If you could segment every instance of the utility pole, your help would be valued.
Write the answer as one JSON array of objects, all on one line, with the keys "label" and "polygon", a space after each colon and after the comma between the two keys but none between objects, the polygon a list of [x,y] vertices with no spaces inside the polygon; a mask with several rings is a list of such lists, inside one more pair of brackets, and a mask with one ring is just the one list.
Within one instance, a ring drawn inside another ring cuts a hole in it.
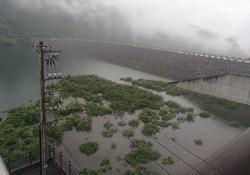
[{"label": "utility pole", "polygon": [[36,47],[39,54],[39,59],[40,75],[40,174],[42,175],[46,175],[47,160],[46,159],[46,121],[45,102],[45,92],[44,69],[44,54],[45,56],[44,46],[42,41],[39,41],[39,45]]},{"label": "utility pole", "polygon": [[[45,60],[47,64],[46,65],[48,69],[49,65],[51,68],[54,64],[54,68],[56,69],[55,60],[57,56],[60,51],[53,51],[49,46],[43,45],[43,41],[39,41],[38,45],[34,46],[39,55],[39,64],[40,70],[39,70],[40,98],[40,126],[39,130],[40,136],[39,144],[40,152],[40,175],[46,175],[47,162],[46,151],[46,123],[47,125],[46,116],[46,106],[45,97],[47,93],[48,93],[52,96],[52,100],[54,100],[57,106],[60,101],[59,100],[59,92],[55,90],[51,92],[47,92],[45,90],[45,82],[48,81],[57,79],[61,79],[62,75],[61,73],[53,72],[54,73],[49,73],[47,68],[47,74],[46,79],[44,74]],[[48,58],[45,59],[45,54]]]}]

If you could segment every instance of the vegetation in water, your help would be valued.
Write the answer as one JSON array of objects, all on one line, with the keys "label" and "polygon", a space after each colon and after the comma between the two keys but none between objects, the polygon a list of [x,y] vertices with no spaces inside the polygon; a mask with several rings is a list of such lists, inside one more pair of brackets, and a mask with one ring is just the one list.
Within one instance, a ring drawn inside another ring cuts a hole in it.
[{"label": "vegetation in water", "polygon": [[97,170],[93,170],[88,168],[83,168],[80,173],[80,175],[98,175],[98,171]]},{"label": "vegetation in water", "polygon": [[176,117],[176,115],[175,111],[170,108],[166,107],[164,107],[160,109],[159,114],[160,115],[162,120],[164,121],[168,121]]},{"label": "vegetation in water", "polygon": [[89,102],[85,105],[84,105],[86,112],[87,115],[92,116],[100,116],[108,114],[111,114],[112,113],[111,109],[108,108],[100,104],[98,104],[93,102]]},{"label": "vegetation in water", "polygon": [[139,120],[138,120],[133,119],[129,121],[128,124],[130,126],[133,128],[137,128],[137,127],[139,124]]},{"label": "vegetation in water", "polygon": [[153,145],[151,142],[143,140],[137,139],[133,139],[130,146],[132,148],[136,148],[141,146],[144,147],[152,147]]},{"label": "vegetation in water", "polygon": [[70,114],[82,112],[83,110],[83,106],[82,104],[78,102],[74,102],[74,103],[69,104],[64,107],[64,108],[57,111],[56,112],[57,115],[62,116],[66,116]]},{"label": "vegetation in water", "polygon": [[101,161],[100,166],[98,170],[98,172],[105,173],[108,171],[111,171],[112,169],[112,167],[110,161],[108,157],[104,157]]},{"label": "vegetation in water", "polygon": [[153,111],[147,108],[148,109],[144,109],[139,115],[138,118],[144,123],[150,123],[150,122],[158,120],[159,118],[156,112]]},{"label": "vegetation in water", "polygon": [[151,136],[154,135],[160,131],[160,130],[159,126],[156,125],[152,123],[146,123],[143,128],[142,131],[143,134],[147,136]]},{"label": "vegetation in water", "polygon": [[150,170],[145,166],[139,165],[134,168],[135,169],[130,170],[130,169],[125,171],[124,175],[159,175],[158,173]]},{"label": "vegetation in water", "polygon": [[161,157],[160,153],[152,148],[152,144],[148,144],[147,143],[148,142],[140,142],[139,140],[139,144],[135,144],[131,152],[125,155],[124,159],[127,163],[133,167],[143,164],[145,164],[151,161],[153,161],[157,160]]},{"label": "vegetation in water", "polygon": [[200,114],[199,112],[199,116],[202,118],[207,118],[211,117],[209,113],[205,112],[201,112]]},{"label": "vegetation in water", "polygon": [[115,132],[116,134],[117,130],[113,127],[112,122],[111,124],[108,120],[105,124],[104,122],[104,129],[102,131],[102,135],[105,137],[112,137]]},{"label": "vegetation in water", "polygon": [[200,139],[196,139],[195,138],[194,143],[199,146],[203,144],[203,141]]},{"label": "vegetation in water", "polygon": [[93,75],[82,75],[80,76],[67,76],[60,80],[57,86],[61,90],[63,98],[66,98],[71,96],[77,98],[77,97],[82,98],[89,102],[99,102],[103,99],[111,103],[109,105],[113,112],[125,111],[130,112],[134,112],[135,110],[144,108],[159,109],[162,104],[162,97],[136,87],[122,84],[118,84],[100,77]]},{"label": "vegetation in water", "polygon": [[240,104],[237,103],[232,101],[216,97],[187,90],[184,89],[179,87],[176,85],[167,83],[167,82],[162,81],[148,80],[142,79],[134,80],[131,78],[123,78],[125,79],[121,79],[121,80],[129,82],[134,85],[157,91],[164,91],[168,94],[170,95],[177,96],[181,95],[188,96],[195,99],[199,100],[205,104],[215,104],[220,105],[224,107],[229,109],[233,109],[237,108]]},{"label": "vegetation in water", "polygon": [[124,121],[122,120],[117,123],[117,124],[122,127],[127,125],[128,124]]},{"label": "vegetation in water", "polygon": [[80,123],[77,123],[76,128],[78,131],[90,131],[92,128],[92,117],[86,116],[82,117],[78,122]]},{"label": "vegetation in water", "polygon": [[163,165],[173,165],[175,163],[173,159],[171,159],[173,158],[169,156],[164,158],[163,158],[161,162]]},{"label": "vegetation in water", "polygon": [[132,137],[134,136],[134,130],[131,128],[125,128],[123,131],[123,136],[125,137],[129,137],[127,138]]},{"label": "vegetation in water", "polygon": [[97,142],[90,141],[88,142],[83,143],[79,146],[79,150],[82,151],[80,152],[87,155],[88,156],[92,154],[96,153],[99,148],[99,146]]},{"label": "vegetation in water", "polygon": [[186,116],[186,120],[191,122],[194,121],[194,116],[196,115],[192,112],[187,112]]}]

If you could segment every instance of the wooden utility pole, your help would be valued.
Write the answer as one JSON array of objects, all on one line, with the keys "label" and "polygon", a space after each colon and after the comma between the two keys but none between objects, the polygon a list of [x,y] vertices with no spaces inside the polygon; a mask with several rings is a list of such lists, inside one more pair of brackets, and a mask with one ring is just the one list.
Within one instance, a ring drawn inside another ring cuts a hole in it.
[{"label": "wooden utility pole", "polygon": [[[46,93],[52,93],[53,95],[52,99],[57,100],[58,103],[59,97],[58,91],[55,90],[50,92],[46,92],[45,89],[45,82],[48,81],[57,79],[61,79],[62,75],[60,72],[56,73],[58,72],[49,73],[47,68],[47,74],[48,74],[45,79],[45,74],[44,69],[45,65],[45,60],[46,62],[46,67],[50,66],[50,68],[53,64],[56,72],[55,60],[57,56],[60,51],[57,51],[51,50],[50,46],[43,45],[43,41],[39,41],[39,44],[35,46],[35,48],[39,55],[39,65],[40,69],[39,73],[40,79],[39,77],[40,89],[40,125],[39,132],[40,138],[39,142],[40,150],[40,175],[46,175],[47,162],[46,151],[46,123],[47,125],[46,116],[46,110],[45,97]],[[46,53],[46,57],[45,59],[45,55]]]},{"label": "wooden utility pole", "polygon": [[36,47],[39,54],[39,58],[40,76],[40,116],[40,169],[40,174],[42,175],[46,175],[47,160],[46,157],[46,124],[45,99],[45,88],[44,69],[44,58],[45,52],[44,50],[45,46],[44,46],[42,41],[39,41],[39,45]]}]

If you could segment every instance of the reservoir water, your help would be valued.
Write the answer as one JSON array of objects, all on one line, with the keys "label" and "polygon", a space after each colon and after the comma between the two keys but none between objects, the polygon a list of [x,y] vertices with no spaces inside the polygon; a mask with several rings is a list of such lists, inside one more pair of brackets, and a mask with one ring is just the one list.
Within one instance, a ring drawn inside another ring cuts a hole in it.
[{"label": "reservoir water", "polygon": [[[161,132],[166,134],[170,137],[174,137],[178,143],[181,143],[184,147],[193,152],[203,159],[207,158],[219,149],[236,137],[249,126],[249,109],[242,108],[238,110],[234,111],[211,105],[207,105],[182,97],[173,97],[160,92],[165,100],[173,100],[186,107],[193,107],[196,113],[204,110],[210,113],[213,117],[206,119],[197,117],[194,122],[185,122],[180,125],[180,129],[175,130],[170,127],[162,129]],[[31,46],[16,46],[12,47],[0,48],[0,111],[4,111],[11,107],[28,103],[32,100],[36,100],[38,96],[38,57]],[[73,131],[66,132],[63,139],[63,145],[58,146],[65,154],[69,154],[68,157],[74,164],[78,164],[82,167],[95,167],[100,163],[100,159],[104,156],[110,156],[113,168],[111,173],[118,174],[116,169],[123,169],[121,163],[116,160],[117,156],[121,156],[125,154],[129,151],[129,140],[126,139],[118,132],[110,139],[102,137],[101,132],[103,125],[106,119],[101,117],[93,119],[93,130],[89,133]],[[121,83],[120,78],[131,77],[135,79],[140,78],[156,80],[171,81],[167,79],[131,69],[103,62],[95,58],[88,57],[83,54],[70,51],[66,51],[61,54],[58,64],[58,69],[65,75],[70,74],[74,75],[79,74],[95,74],[114,81]],[[175,164],[171,166],[165,166],[173,174],[182,174],[192,170],[186,164],[164,148],[154,140],[146,137],[141,134],[140,129],[135,129],[135,138],[142,138],[151,141],[157,149],[161,152],[162,156],[169,156],[173,157]],[[166,146],[195,167],[200,161],[186,151],[176,145],[159,132],[155,137],[157,141]],[[95,155],[87,157],[80,153],[78,147],[86,139],[98,141],[100,145],[100,149]],[[126,114],[123,119],[112,116],[105,116],[114,123],[124,120],[129,120],[136,117],[138,114]],[[194,145],[193,139],[203,139],[203,146]],[[163,170],[153,163],[148,166],[164,174]],[[239,122],[240,126],[236,128],[229,125],[230,122]],[[113,150],[109,148],[114,141],[117,145],[117,149]],[[73,160],[70,155],[75,156]],[[0,114],[4,117],[4,112]]]}]

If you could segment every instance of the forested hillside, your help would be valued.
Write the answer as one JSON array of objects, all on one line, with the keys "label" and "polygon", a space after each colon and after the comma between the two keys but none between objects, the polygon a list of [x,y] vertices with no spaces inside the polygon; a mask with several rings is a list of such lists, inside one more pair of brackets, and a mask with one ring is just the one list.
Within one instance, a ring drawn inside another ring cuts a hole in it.
[{"label": "forested hillside", "polygon": [[124,22],[118,11],[117,10],[101,7],[99,12],[105,15],[92,17],[88,10],[87,10],[77,17],[74,16],[68,13],[62,12],[57,9],[43,9],[47,11],[45,14],[42,8],[38,11],[22,9],[17,7],[10,3],[6,1],[7,2],[0,2],[0,45],[10,45],[14,44],[18,41],[32,37],[51,37],[55,38],[60,37],[67,37],[89,39],[93,40],[114,41],[125,41],[129,39],[129,29]]}]

